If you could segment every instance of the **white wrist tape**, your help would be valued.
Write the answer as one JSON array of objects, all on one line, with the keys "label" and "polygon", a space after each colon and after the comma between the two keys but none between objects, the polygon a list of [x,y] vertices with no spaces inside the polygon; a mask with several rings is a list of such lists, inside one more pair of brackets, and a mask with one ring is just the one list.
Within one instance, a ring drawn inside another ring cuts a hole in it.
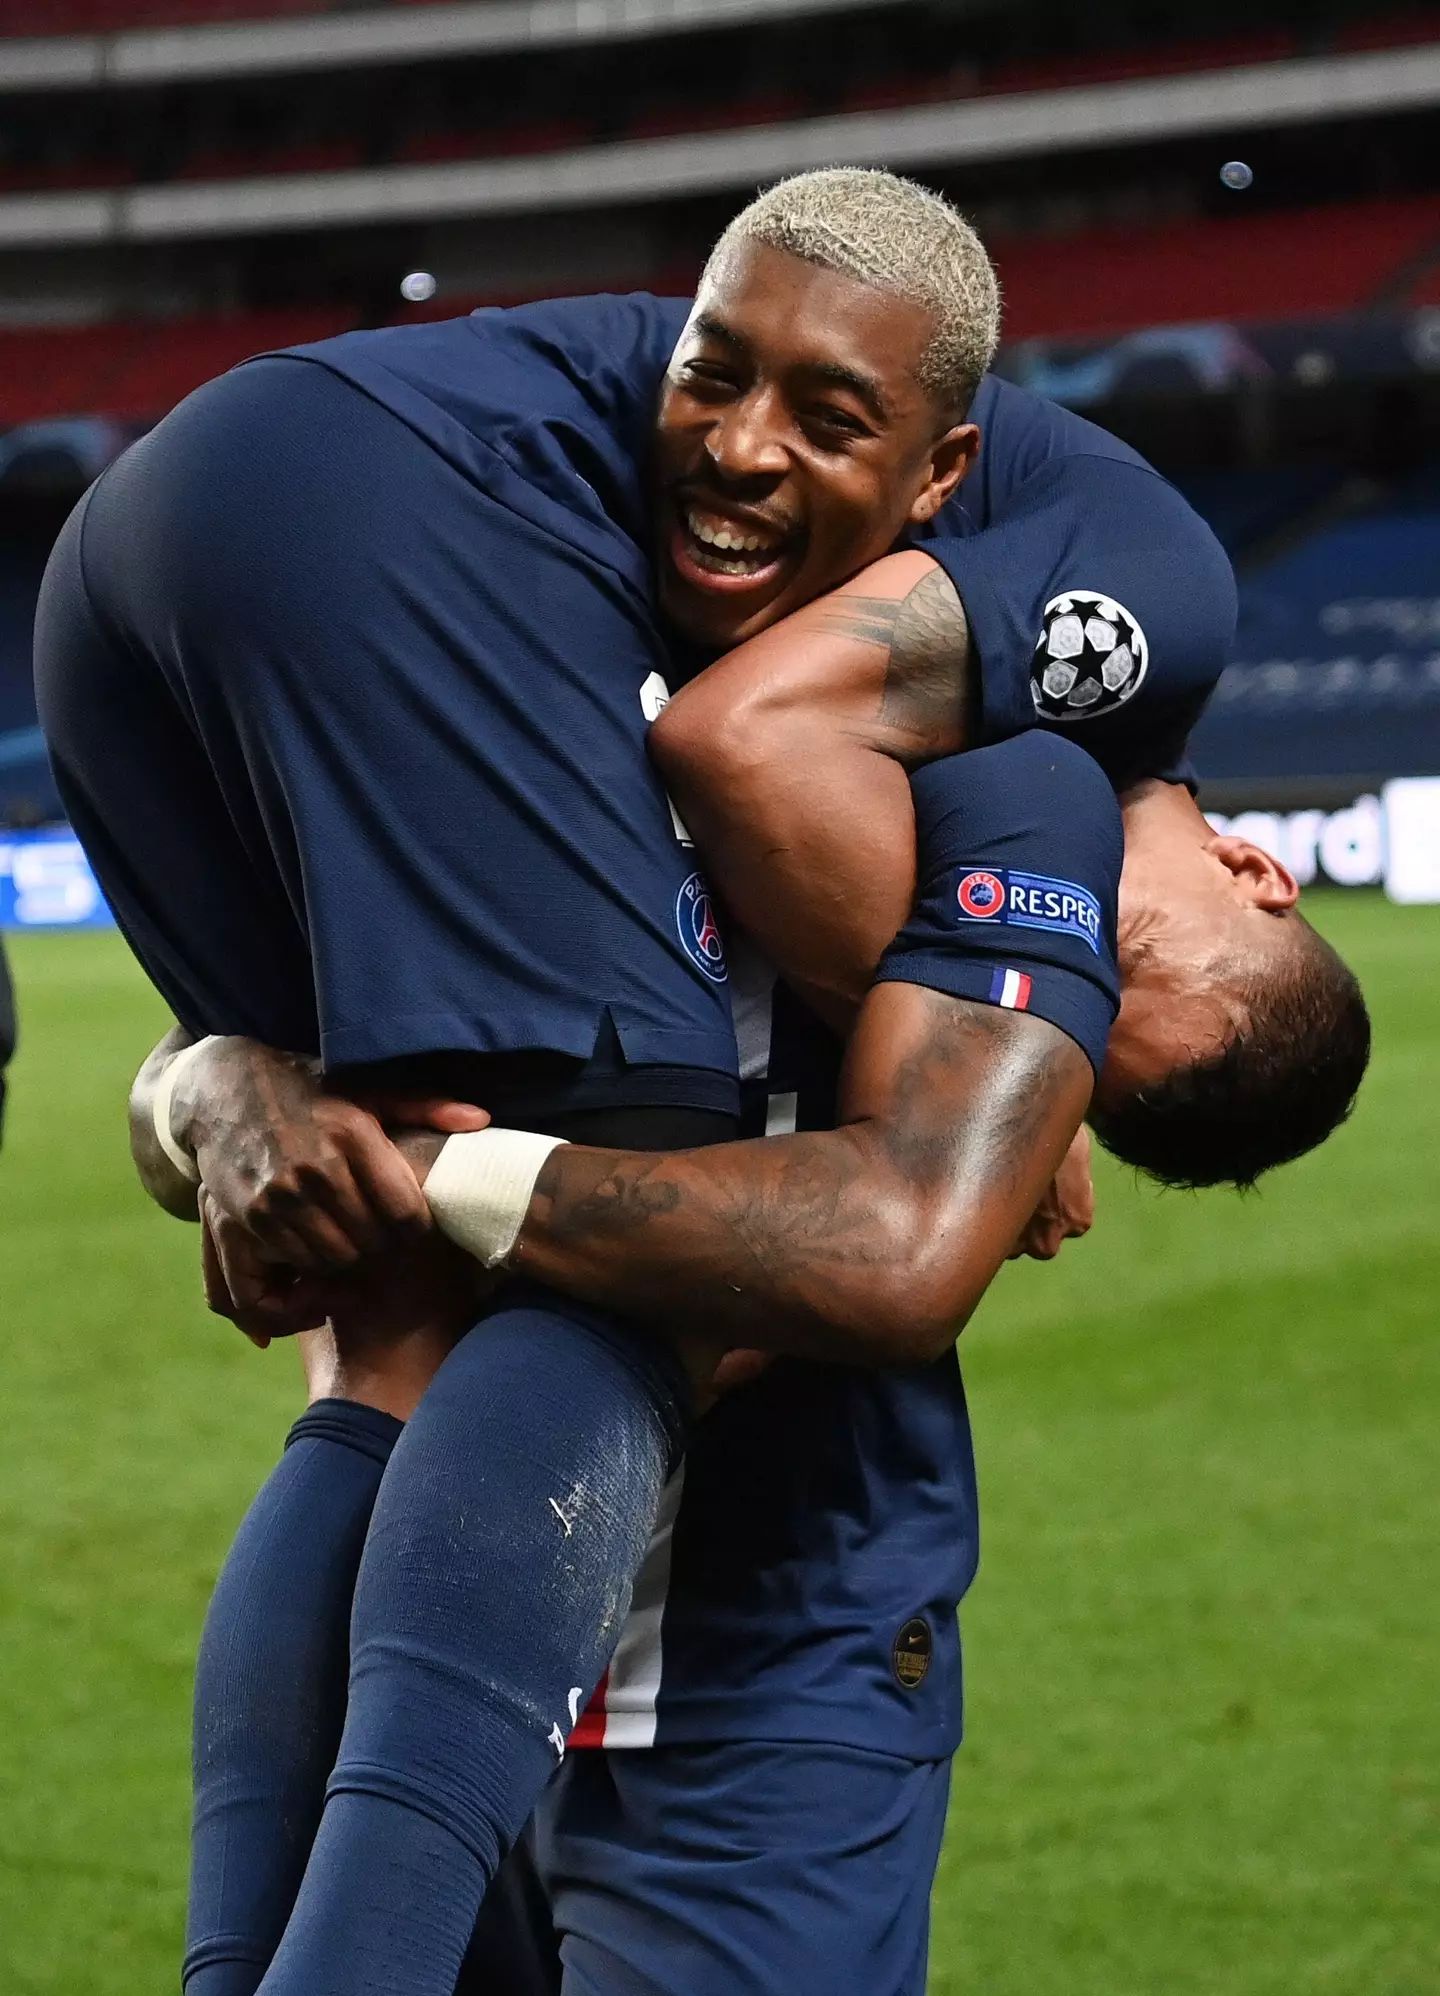
[{"label": "white wrist tape", "polygon": [[178,1142],[173,1135],[171,1121],[174,1094],[178,1083],[190,1065],[218,1036],[210,1035],[182,1050],[169,1061],[157,1084],[152,1101],[152,1114],[156,1137],[164,1153],[177,1170],[192,1184],[199,1184],[201,1175],[194,1159]]},{"label": "white wrist tape", "polygon": [[436,1157],[423,1188],[439,1229],[489,1269],[503,1262],[513,1249],[544,1161],[563,1140],[524,1131],[491,1128],[449,1137]]}]

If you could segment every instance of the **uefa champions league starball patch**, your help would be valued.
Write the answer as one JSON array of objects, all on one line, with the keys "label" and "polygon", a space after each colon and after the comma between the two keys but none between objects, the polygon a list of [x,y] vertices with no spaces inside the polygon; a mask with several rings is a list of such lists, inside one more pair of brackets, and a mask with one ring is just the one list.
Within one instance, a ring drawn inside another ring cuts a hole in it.
[{"label": "uefa champions league starball patch", "polygon": [[1144,680],[1148,665],[1148,644],[1140,624],[1116,599],[1095,591],[1071,590],[1051,600],[1046,606],[1042,630],[1031,664],[1031,694],[1040,718],[1066,724],[1089,720],[1114,710],[1132,697]]}]

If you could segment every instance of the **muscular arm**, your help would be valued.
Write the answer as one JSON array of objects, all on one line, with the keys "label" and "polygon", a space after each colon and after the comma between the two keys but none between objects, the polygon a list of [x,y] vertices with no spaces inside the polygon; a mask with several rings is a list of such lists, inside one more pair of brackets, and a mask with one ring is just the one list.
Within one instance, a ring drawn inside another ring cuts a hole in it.
[{"label": "muscular arm", "polygon": [[657,1326],[819,1359],[889,1365],[926,1363],[948,1348],[982,1296],[1055,1173],[1083,1117],[1093,1080],[1089,1063],[1074,1042],[1050,1023],[914,986],[887,982],[867,997],[848,1055],[839,1129],[658,1156],[566,1146],[553,1152],[542,1171],[510,1265],[571,1295]]},{"label": "muscular arm", "polygon": [[908,914],[914,888],[914,830],[907,769],[967,747],[974,734],[969,638],[964,611],[951,581],[929,556],[912,551],[886,557],[839,591],[801,610],[713,665],[678,693],[651,729],[650,750],[703,854],[709,874],[743,928],[834,1025],[848,1026],[884,949]]}]

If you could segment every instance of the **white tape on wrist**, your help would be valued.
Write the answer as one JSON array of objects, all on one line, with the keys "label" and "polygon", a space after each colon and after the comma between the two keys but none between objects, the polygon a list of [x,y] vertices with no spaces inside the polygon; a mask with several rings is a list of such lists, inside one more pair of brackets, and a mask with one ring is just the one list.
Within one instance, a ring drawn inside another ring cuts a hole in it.
[{"label": "white tape on wrist", "polygon": [[505,1260],[514,1247],[544,1161],[563,1140],[525,1131],[492,1128],[449,1137],[439,1152],[425,1182],[425,1194],[437,1224],[450,1239],[492,1269]]},{"label": "white tape on wrist", "polygon": [[152,1100],[152,1114],[156,1138],[168,1159],[191,1184],[199,1184],[201,1175],[194,1159],[174,1137],[171,1122],[174,1095],[178,1083],[190,1065],[218,1036],[210,1035],[182,1050],[169,1061],[158,1082]]}]

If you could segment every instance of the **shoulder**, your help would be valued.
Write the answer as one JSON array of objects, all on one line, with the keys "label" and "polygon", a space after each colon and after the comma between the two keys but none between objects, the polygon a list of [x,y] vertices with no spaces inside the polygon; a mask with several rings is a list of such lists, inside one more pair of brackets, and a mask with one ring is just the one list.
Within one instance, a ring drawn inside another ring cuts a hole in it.
[{"label": "shoulder", "polygon": [[971,418],[982,427],[982,449],[992,450],[1010,474],[1023,478],[1043,463],[1058,457],[1088,455],[1153,470],[1141,454],[1116,436],[1064,406],[994,375],[987,375],[977,392]]},{"label": "shoulder", "polygon": [[1001,742],[934,762],[917,771],[911,780],[918,813],[933,820],[958,811],[974,817],[996,813],[1010,819],[1022,817],[1032,821],[1046,813],[1079,811],[1119,824],[1119,811],[1111,782],[1099,763],[1074,740],[1034,727]]},{"label": "shoulder", "polygon": [[689,301],[635,293],[546,300],[512,308],[484,307],[457,318],[352,332],[285,351],[325,362],[343,371],[350,360],[374,363],[410,378],[433,378],[437,383],[474,377],[477,362],[567,374],[578,381],[634,376],[657,381],[688,315]]}]

